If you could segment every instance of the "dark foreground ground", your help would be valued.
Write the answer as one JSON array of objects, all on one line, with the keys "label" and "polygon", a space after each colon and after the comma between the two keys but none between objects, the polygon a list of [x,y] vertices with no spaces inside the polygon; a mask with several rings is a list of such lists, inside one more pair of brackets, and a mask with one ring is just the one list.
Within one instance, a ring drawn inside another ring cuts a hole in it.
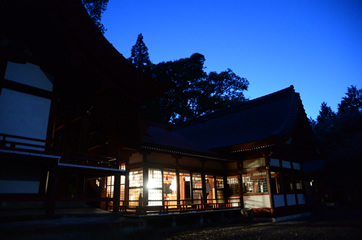
[{"label": "dark foreground ground", "polygon": [[362,209],[357,209],[349,207],[340,208],[320,209],[318,215],[292,221],[276,223],[246,223],[239,220],[228,220],[230,221],[208,223],[201,225],[186,225],[174,228],[151,228],[153,227],[142,228],[142,225],[136,232],[133,227],[128,228],[123,224],[121,229],[118,222],[125,221],[129,222],[129,219],[124,219],[121,217],[117,220],[111,217],[90,218],[76,219],[78,218],[59,219],[55,221],[40,221],[22,225],[14,223],[14,224],[0,226],[1,234],[0,239],[75,239],[79,240],[84,239],[106,239],[110,240],[117,239],[196,239],[288,239],[352,239],[362,239]]},{"label": "dark foreground ground", "polygon": [[197,230],[180,232],[167,236],[166,239],[280,239],[316,239],[320,240],[325,239],[362,239],[362,219],[361,215],[357,216],[344,216],[344,211],[338,210],[334,212],[326,213],[322,216],[314,216],[306,219],[277,223],[264,223],[242,224],[232,224],[220,227],[211,227]]}]

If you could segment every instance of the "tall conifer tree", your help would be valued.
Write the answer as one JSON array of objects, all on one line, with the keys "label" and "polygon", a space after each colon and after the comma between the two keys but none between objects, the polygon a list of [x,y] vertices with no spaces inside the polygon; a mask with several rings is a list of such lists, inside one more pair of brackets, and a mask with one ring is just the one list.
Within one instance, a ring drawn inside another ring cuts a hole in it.
[{"label": "tall conifer tree", "polygon": [[132,47],[131,52],[131,56],[128,60],[137,68],[146,73],[148,73],[150,70],[152,64],[149,58],[148,49],[143,40],[143,35],[139,34],[135,45]]}]

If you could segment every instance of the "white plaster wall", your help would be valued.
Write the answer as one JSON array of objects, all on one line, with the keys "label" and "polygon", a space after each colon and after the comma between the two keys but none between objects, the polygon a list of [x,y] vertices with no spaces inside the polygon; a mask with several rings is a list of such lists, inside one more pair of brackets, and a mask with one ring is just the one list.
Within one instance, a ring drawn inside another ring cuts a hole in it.
[{"label": "white plaster wall", "polygon": [[297,194],[298,202],[299,205],[306,204],[305,195],[303,194]]},{"label": "white plaster wall", "polygon": [[244,203],[244,207],[247,208],[271,208],[269,195],[244,195],[243,197]]},{"label": "white plaster wall", "polygon": [[24,165],[14,164],[4,169],[0,169],[0,194],[5,193],[3,194],[22,193],[38,193],[39,189],[41,172],[37,167],[29,165]]},{"label": "white plaster wall", "polygon": [[284,196],[283,194],[281,195],[275,195],[273,196],[274,198],[273,197],[274,201],[274,205],[277,209],[277,207],[281,207],[285,206]]},{"label": "white plaster wall", "polygon": [[246,168],[255,168],[263,166],[265,166],[265,159],[263,158],[258,158],[256,159],[252,159],[243,161],[243,167]]},{"label": "white plaster wall", "polygon": [[269,165],[272,166],[280,167],[280,164],[279,159],[277,159],[271,158],[269,162]]},{"label": "white plaster wall", "polygon": [[35,96],[4,88],[3,88],[0,95],[0,133],[35,138],[45,140],[46,138],[51,100],[44,98]]},{"label": "white plaster wall", "polygon": [[289,206],[296,205],[296,199],[295,194],[287,194],[286,197],[287,201],[287,205]]},{"label": "white plaster wall", "polygon": [[300,167],[300,163],[292,162],[293,168],[293,169],[300,170],[301,168]]},{"label": "white plaster wall", "polygon": [[45,90],[52,91],[53,87],[52,81],[52,77],[41,70],[39,66],[29,63],[24,64],[18,63],[8,62],[6,71],[5,75],[5,79],[13,81],[38,88]]},{"label": "white plaster wall", "polygon": [[289,161],[282,160],[282,167],[285,168],[291,168],[291,162]]},{"label": "white plaster wall", "polygon": [[0,193],[3,194],[15,194],[19,193],[28,194],[36,194],[40,191],[39,190],[40,181],[36,181],[18,180],[0,180]]}]

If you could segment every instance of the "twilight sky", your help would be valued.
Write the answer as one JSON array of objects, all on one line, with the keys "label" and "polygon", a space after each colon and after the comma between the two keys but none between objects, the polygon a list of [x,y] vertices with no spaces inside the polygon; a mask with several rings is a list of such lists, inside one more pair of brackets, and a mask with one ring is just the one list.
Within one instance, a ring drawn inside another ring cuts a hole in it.
[{"label": "twilight sky", "polygon": [[119,52],[128,58],[139,33],[143,34],[145,44],[148,48],[151,61],[155,63],[189,57],[196,52],[205,55],[205,72],[220,72],[230,68],[238,75],[249,80],[249,90],[244,93],[247,98],[253,99],[294,85],[296,92],[300,93],[307,116],[315,119],[319,113],[321,104],[324,100],[335,112],[349,85],[356,85],[358,89],[362,88],[362,0],[198,0],[110,0],[106,11],[102,17],[102,22],[107,29],[105,36]]}]

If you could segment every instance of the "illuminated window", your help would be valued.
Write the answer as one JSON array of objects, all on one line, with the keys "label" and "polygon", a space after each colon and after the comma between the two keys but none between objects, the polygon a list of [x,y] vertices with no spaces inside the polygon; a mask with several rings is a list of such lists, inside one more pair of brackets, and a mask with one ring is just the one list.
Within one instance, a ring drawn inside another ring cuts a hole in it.
[{"label": "illuminated window", "polygon": [[121,163],[120,166],[121,171],[122,170],[126,170],[126,164],[125,163]]},{"label": "illuminated window", "polygon": [[162,206],[162,171],[159,169],[154,169],[150,168],[148,172],[148,185],[147,183],[148,191],[148,205],[153,206]]},{"label": "illuminated window", "polygon": [[228,203],[231,204],[232,207],[236,207],[240,206],[239,187],[239,181],[238,176],[228,176],[227,179],[227,183],[228,189],[227,187],[226,195],[228,195]]},{"label": "illuminated window", "polygon": [[129,205],[130,207],[134,207],[139,206],[139,201],[141,196],[142,199],[143,189],[143,169],[141,168],[137,168],[139,169],[131,169],[129,173]]},{"label": "illuminated window", "polygon": [[205,175],[205,182],[206,180],[205,187],[205,191],[207,199],[207,203],[216,203],[216,199],[215,195],[216,195],[215,185],[214,176],[212,175]]},{"label": "illuminated window", "polygon": [[106,181],[107,197],[109,198],[113,198],[114,182],[114,176],[108,176]]},{"label": "illuminated window", "polygon": [[135,169],[130,171],[129,176],[129,187],[143,187],[143,169],[141,168],[137,169]]},{"label": "illuminated window", "polygon": [[191,204],[191,190],[190,177],[190,173],[181,171],[179,174],[180,195],[181,204]]},{"label": "illuminated window", "polygon": [[139,197],[142,196],[142,190],[144,189],[140,188],[132,188],[134,189],[129,189],[129,205],[130,207],[134,207],[139,206]]},{"label": "illuminated window", "polygon": [[163,184],[164,198],[164,202],[166,206],[167,204],[169,208],[173,208],[177,207],[177,187],[176,174],[176,170],[172,169],[165,169],[163,173]]},{"label": "illuminated window", "polygon": [[192,182],[193,190],[192,188],[193,198],[193,203],[200,204],[201,204],[202,194],[202,182],[201,173],[192,173]]},{"label": "illuminated window", "polygon": [[216,180],[217,196],[217,203],[223,203],[225,202],[224,195],[224,180],[222,176],[216,176]]},{"label": "illuminated window", "polygon": [[268,187],[267,183],[266,172],[256,172],[258,173],[243,174],[242,176],[243,184],[243,188],[244,194],[255,194],[268,193]]},{"label": "illuminated window", "polygon": [[120,201],[121,199],[120,205],[122,206],[124,205],[125,197],[125,176],[122,175],[121,178],[120,194]]},{"label": "illuminated window", "polygon": [[228,176],[227,179],[227,183],[229,186],[230,195],[239,195],[239,184],[238,177],[236,176]]},{"label": "illuminated window", "polygon": [[[108,176],[106,179],[106,189],[107,195],[105,195],[109,198],[113,198],[114,196],[114,176]],[[122,206],[124,205],[125,195],[125,176],[121,175],[123,176],[120,176],[120,206]]]},{"label": "illuminated window", "polygon": [[147,184],[148,189],[161,188],[162,188],[162,171],[159,169],[154,169],[150,168],[148,174],[148,186]]}]

